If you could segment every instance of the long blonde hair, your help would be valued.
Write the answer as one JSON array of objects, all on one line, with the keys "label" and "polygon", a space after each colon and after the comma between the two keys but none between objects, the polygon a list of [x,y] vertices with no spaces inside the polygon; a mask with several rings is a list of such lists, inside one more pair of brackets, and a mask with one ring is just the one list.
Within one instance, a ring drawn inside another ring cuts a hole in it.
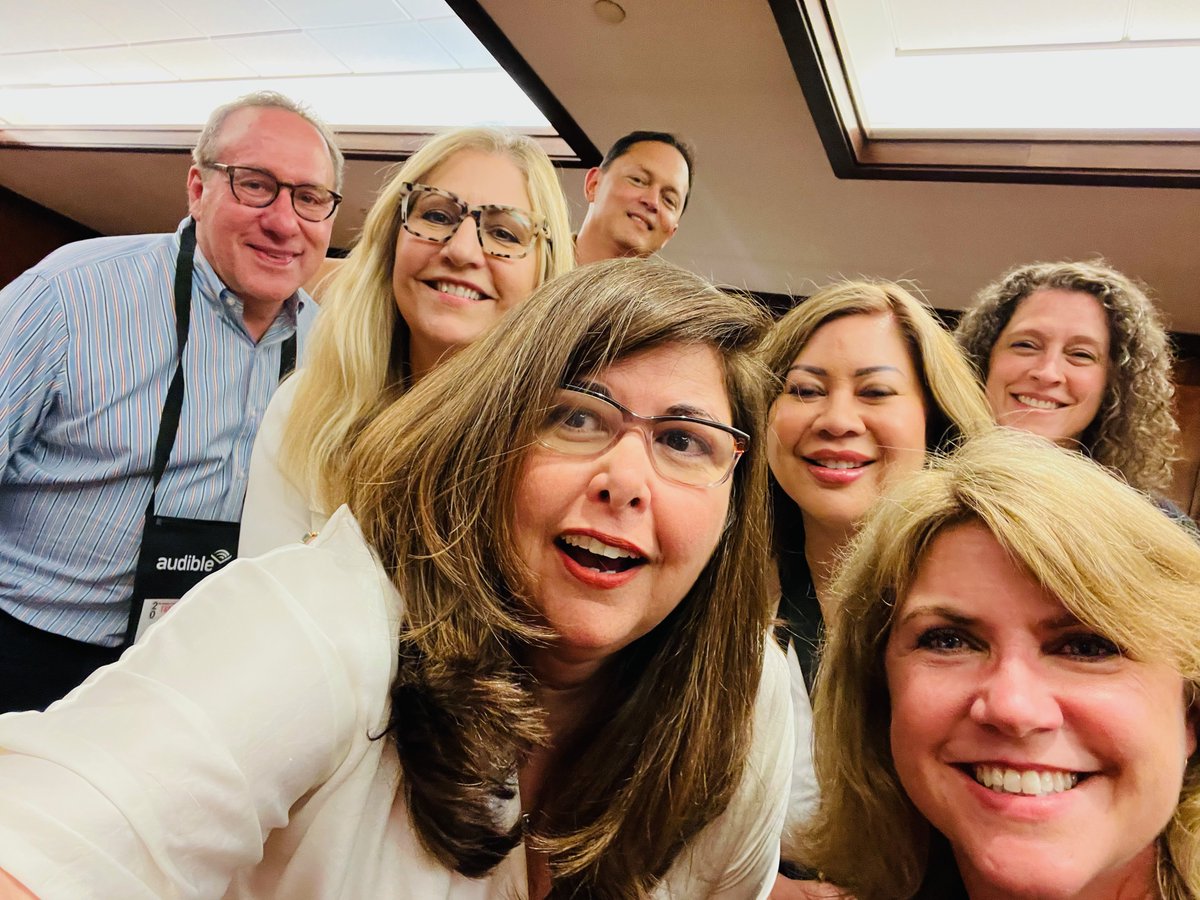
[{"label": "long blonde hair", "polygon": [[442,863],[468,875],[484,875],[521,839],[512,823],[496,821],[496,797],[511,796],[511,779],[524,756],[544,735],[528,672],[521,667],[523,648],[548,636],[532,624],[534,586],[515,550],[512,516],[525,458],[561,384],[597,373],[631,354],[674,343],[712,347],[720,358],[736,427],[752,435],[749,448],[734,471],[728,517],[717,547],[695,584],[661,624],[615,656],[601,710],[592,712],[588,737],[574,747],[544,793],[548,799],[531,840],[549,853],[554,897],[633,898],[646,896],[686,845],[726,807],[743,773],[768,621],[762,373],[753,352],[770,319],[753,301],[726,295],[691,273],[649,260],[611,260],[580,268],[545,285],[481,339],[435,370],[371,422],[356,443],[344,475],[349,504],[406,601],[390,733],[398,747],[411,814],[424,844]]},{"label": "long blonde hair", "polygon": [[400,166],[379,194],[368,213],[358,243],[327,284],[319,317],[306,352],[305,368],[284,433],[280,466],[296,483],[307,487],[315,500],[329,512],[345,499],[333,489],[349,443],[366,422],[407,388],[409,330],[398,310],[392,287],[392,274],[401,219],[400,208],[405,182],[416,182],[461,151],[472,150],[508,157],[525,175],[533,213],[545,217],[549,240],[539,240],[536,248],[540,261],[537,284],[570,270],[574,264],[568,209],[559,182],[547,154],[530,138],[491,128],[463,128],[435,136]]},{"label": "long blonde hair", "polygon": [[[893,486],[868,516],[832,589],[839,601],[817,680],[814,707],[815,759],[821,794],[820,808],[800,837],[799,858],[858,896],[885,900],[935,895],[917,892],[927,875],[953,874],[955,863],[945,843],[906,796],[895,771],[889,740],[890,700],[883,659],[895,615],[932,541],[946,528],[967,521],[979,521],[1030,575],[1083,623],[1117,644],[1133,659],[1162,660],[1181,674],[1194,698],[1200,685],[1200,549],[1186,531],[1140,494],[1085,457],[1013,429],[999,429],[967,442],[961,450]],[[1179,805],[1160,839],[1159,880],[1163,898],[1182,900],[1200,895],[1200,765],[1195,757],[1187,765]]]}]

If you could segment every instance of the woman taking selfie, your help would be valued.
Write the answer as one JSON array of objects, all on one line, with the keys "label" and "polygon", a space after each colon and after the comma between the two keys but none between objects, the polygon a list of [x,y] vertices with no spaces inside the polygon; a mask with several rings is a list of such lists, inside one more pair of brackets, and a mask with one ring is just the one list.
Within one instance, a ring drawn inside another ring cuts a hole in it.
[{"label": "woman taking selfie", "polygon": [[959,322],[955,334],[984,385],[996,422],[1032,432],[1067,447],[1082,451],[1138,489],[1159,495],[1170,485],[1179,432],[1172,410],[1171,348],[1156,308],[1142,289],[1124,275],[1100,263],[1057,262],[1020,266],[983,290]]},{"label": "woman taking selfie", "polygon": [[300,373],[280,388],[267,411],[256,442],[243,516],[239,555],[256,555],[314,532],[344,499],[332,490],[352,439],[376,414],[440,363],[477,338],[540,285],[574,265],[567,207],[556,175],[546,154],[532,139],[493,129],[468,128],[435,136],[397,170],[369,210],[358,245],[323,285],[321,311]]},{"label": "woman taking selfie", "polygon": [[815,697],[816,755],[822,806],[800,843],[801,858],[832,882],[863,898],[1162,898],[1184,900],[1200,893],[1195,705],[1200,677],[1200,547],[1139,494],[1090,461],[1015,432],[1001,430],[972,442],[953,457],[899,483],[870,514],[833,589],[839,601]]},{"label": "woman taking selfie", "polygon": [[297,897],[762,897],[773,880],[791,761],[785,662],[767,638],[765,460],[760,443],[761,377],[752,351],[768,323],[754,303],[724,295],[693,275],[658,264],[627,260],[589,266],[548,284],[480,341],[437,368],[366,427],[341,471],[349,506],[339,509],[314,541],[235,563],[202,583],[140,645],[45,713],[0,716],[0,870],[36,893],[101,896]]}]

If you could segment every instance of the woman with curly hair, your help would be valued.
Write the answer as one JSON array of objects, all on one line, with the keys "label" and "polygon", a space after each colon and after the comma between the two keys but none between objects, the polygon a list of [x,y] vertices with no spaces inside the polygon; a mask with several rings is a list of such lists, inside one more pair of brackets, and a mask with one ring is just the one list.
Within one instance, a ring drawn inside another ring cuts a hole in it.
[{"label": "woman with curly hair", "polygon": [[1001,897],[1186,900],[1200,896],[1200,761],[1196,753],[1200,670],[1200,548],[1139,493],[1087,458],[1010,429],[998,429],[894,486],[867,518],[833,587],[839,602],[817,682],[814,714],[821,807],[798,842],[799,858],[833,884],[869,900],[983,900]]},{"label": "woman with curly hair", "polygon": [[358,244],[323,285],[321,311],[305,355],[304,368],[278,390],[266,412],[253,450],[238,555],[256,555],[314,532],[345,499],[335,488],[351,440],[376,414],[454,353],[473,341],[544,282],[574,266],[568,208],[549,157],[531,138],[492,128],[462,128],[436,135],[399,167],[381,191],[367,215]]},{"label": "woman with curly hair", "polygon": [[235,562],[201,583],[120,660],[44,713],[0,715],[0,894],[9,878],[46,897],[394,898],[398,900],[764,898],[775,876],[792,756],[787,674],[783,656],[770,640],[763,377],[754,351],[770,321],[754,301],[729,296],[689,272],[646,260],[616,260],[584,267],[546,284],[482,338],[438,367],[366,425],[339,471],[347,500],[314,540]]},{"label": "woman with curly hair", "polygon": [[997,422],[1030,431],[1085,453],[1135,487],[1150,494],[1161,494],[1169,486],[1180,431],[1172,413],[1171,348],[1158,313],[1143,289],[1126,276],[1099,261],[1036,263],[1018,267],[982,290],[958,323],[955,334],[983,384]]}]

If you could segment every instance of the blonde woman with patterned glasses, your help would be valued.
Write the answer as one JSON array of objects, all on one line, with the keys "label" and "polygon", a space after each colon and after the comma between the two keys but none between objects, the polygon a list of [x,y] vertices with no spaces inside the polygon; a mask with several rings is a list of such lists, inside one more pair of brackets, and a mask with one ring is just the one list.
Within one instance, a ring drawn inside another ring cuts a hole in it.
[{"label": "blonde woman with patterned glasses", "polygon": [[340,473],[347,499],[315,540],[236,562],[205,581],[120,661],[45,713],[0,716],[0,871],[41,896],[392,898],[398,900],[513,898],[752,900],[765,897],[774,877],[793,753],[786,662],[770,638],[762,376],[753,350],[769,322],[756,303],[724,294],[691,273],[643,260],[615,260],[579,268],[545,286],[481,340],[438,368],[366,426]]},{"label": "blonde woman with patterned glasses", "polygon": [[315,532],[342,500],[332,489],[352,440],[376,414],[457,351],[473,341],[542,283],[574,265],[567,204],[549,158],[532,139],[493,129],[469,127],[436,136],[399,168],[369,210],[358,245],[324,285],[321,312],[300,372],[281,387],[267,411],[254,449],[238,555],[255,555]]}]

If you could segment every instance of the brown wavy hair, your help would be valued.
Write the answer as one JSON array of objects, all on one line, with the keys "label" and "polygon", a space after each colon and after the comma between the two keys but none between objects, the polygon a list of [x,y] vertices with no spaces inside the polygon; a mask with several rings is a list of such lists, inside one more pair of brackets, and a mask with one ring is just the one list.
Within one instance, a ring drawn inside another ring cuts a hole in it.
[{"label": "brown wavy hair", "polygon": [[1104,309],[1109,325],[1110,343],[1108,382],[1097,414],[1079,439],[1084,452],[1144,492],[1161,493],[1169,486],[1178,449],[1179,428],[1173,415],[1172,350],[1160,316],[1144,288],[1098,259],[1086,262],[1040,262],[1017,267],[981,290],[959,321],[955,334],[982,383],[986,382],[993,347],[1021,301],[1037,290],[1052,289],[1081,292],[1093,296]]},{"label": "brown wavy hair", "polygon": [[345,474],[349,503],[405,601],[389,735],[398,748],[409,809],[423,844],[441,863],[471,877],[489,872],[520,841],[520,824],[498,820],[497,799],[511,798],[521,761],[546,734],[529,672],[521,664],[524,648],[553,636],[532,624],[534,587],[514,549],[512,514],[524,460],[561,384],[595,373],[632,354],[673,343],[713,347],[722,361],[735,426],[753,437],[734,473],[728,519],[717,548],[696,582],[664,622],[616,656],[603,710],[592,711],[590,733],[573,747],[544,792],[549,799],[535,822],[530,844],[549,853],[553,897],[637,898],[649,894],[684,847],[726,807],[743,774],[768,622],[763,375],[753,351],[770,319],[753,301],[724,294],[697,276],[659,262],[618,259],[587,266],[547,283],[480,340],[437,368],[369,425],[352,450]]}]

